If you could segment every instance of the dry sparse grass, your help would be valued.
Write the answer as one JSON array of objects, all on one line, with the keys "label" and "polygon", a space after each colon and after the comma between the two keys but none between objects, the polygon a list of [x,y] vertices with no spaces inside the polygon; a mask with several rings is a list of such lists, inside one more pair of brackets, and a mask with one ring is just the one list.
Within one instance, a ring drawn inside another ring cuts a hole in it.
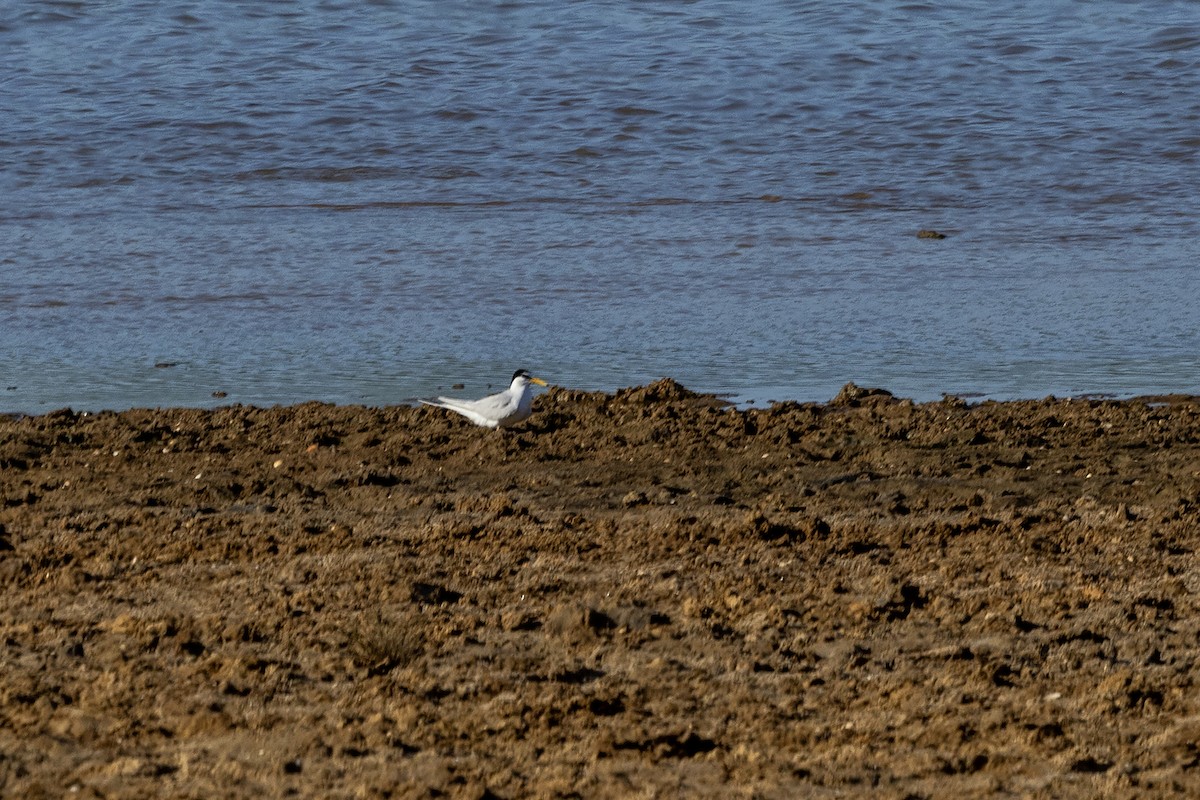
[{"label": "dry sparse grass", "polygon": [[424,653],[424,639],[422,631],[408,622],[386,617],[382,611],[376,610],[373,615],[365,615],[351,635],[349,647],[351,656],[357,665],[368,670],[371,675],[385,674],[396,668],[409,665]]}]

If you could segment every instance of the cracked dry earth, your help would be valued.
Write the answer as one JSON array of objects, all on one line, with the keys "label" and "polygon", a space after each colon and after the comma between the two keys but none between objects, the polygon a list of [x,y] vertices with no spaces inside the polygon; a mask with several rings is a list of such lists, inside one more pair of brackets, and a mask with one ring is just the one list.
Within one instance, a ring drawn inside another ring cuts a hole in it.
[{"label": "cracked dry earth", "polygon": [[484,431],[435,408],[300,406],[49,414],[0,421],[0,793],[5,797],[147,798],[1099,797],[1200,795],[1200,575],[1200,406],[1191,398],[916,404],[850,385],[831,403],[734,410],[666,380],[611,395],[555,389],[537,399],[534,417],[515,432]]}]

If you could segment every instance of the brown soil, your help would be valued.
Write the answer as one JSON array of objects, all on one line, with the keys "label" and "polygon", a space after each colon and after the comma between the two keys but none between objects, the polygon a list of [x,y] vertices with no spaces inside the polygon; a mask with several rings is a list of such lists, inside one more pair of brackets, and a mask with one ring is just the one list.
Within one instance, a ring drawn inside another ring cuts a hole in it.
[{"label": "brown soil", "polygon": [[326,406],[72,413],[0,421],[0,795],[7,797],[502,797],[1125,797],[1200,792],[1200,572],[1200,403],[1192,399],[915,404],[850,386],[831,403],[736,411],[666,381],[610,395],[551,390],[521,430],[485,431],[439,409]]}]

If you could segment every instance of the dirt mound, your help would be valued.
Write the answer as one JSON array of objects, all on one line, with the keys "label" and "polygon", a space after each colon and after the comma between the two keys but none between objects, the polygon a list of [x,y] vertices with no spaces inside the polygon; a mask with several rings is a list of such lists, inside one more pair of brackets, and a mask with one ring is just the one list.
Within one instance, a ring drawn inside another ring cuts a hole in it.
[{"label": "dirt mound", "polygon": [[49,414],[0,422],[0,795],[17,797],[301,797],[958,796],[1128,797],[1200,792],[1195,666],[1200,638],[1200,407],[1193,398],[916,404],[849,384],[832,403],[736,410],[666,380],[609,395],[556,388],[537,399],[534,416],[517,431],[489,431],[427,408],[296,407]]},{"label": "dirt mound", "polygon": [[700,397],[671,379],[664,378],[646,386],[622,389],[616,393],[615,398],[617,403],[638,404],[661,403],[675,401],[686,401]]},{"label": "dirt mound", "polygon": [[835,407],[842,406],[855,407],[865,404],[872,404],[893,402],[896,400],[891,393],[886,390],[878,388],[868,388],[860,387],[851,382],[844,385],[837,395],[828,404]]}]

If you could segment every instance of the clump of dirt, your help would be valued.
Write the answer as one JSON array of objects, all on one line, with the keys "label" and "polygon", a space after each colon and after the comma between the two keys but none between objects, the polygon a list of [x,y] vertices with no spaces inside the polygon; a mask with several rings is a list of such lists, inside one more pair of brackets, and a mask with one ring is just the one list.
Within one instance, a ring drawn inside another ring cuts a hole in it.
[{"label": "clump of dirt", "polygon": [[1200,628],[1200,405],[1191,397],[919,404],[848,384],[833,402],[739,410],[665,380],[608,395],[555,388],[536,400],[534,417],[516,431],[488,431],[431,408],[302,406],[50,414],[0,422],[0,795],[28,797],[371,797],[882,796],[1133,796],[1200,793],[1200,701],[1194,687]]}]

